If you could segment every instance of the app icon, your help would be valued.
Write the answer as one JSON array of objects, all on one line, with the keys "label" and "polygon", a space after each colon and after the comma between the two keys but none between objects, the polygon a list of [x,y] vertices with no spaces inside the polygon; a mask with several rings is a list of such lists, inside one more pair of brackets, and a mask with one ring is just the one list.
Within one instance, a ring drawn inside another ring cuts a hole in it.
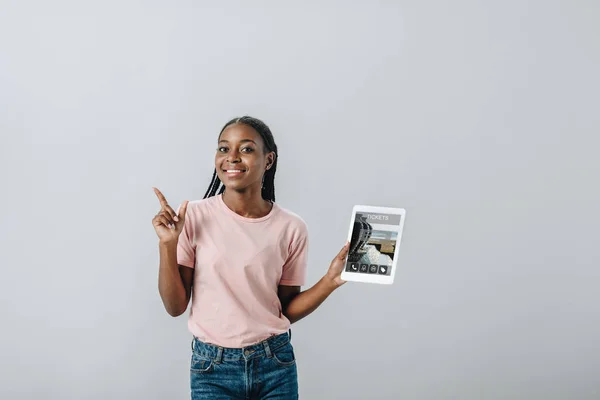
[{"label": "app icon", "polygon": [[360,267],[360,272],[364,273],[368,272],[369,266],[370,265],[365,264],[361,264]]},{"label": "app icon", "polygon": [[346,271],[355,272],[359,272],[359,264],[357,263],[348,263],[346,269]]},{"label": "app icon", "polygon": [[371,274],[377,273],[378,269],[378,265],[372,264],[371,264],[369,268],[369,273],[373,273]]},{"label": "app icon", "polygon": [[377,266],[379,267],[378,273],[383,275],[387,275],[388,270],[388,266],[386,265],[381,265]]}]

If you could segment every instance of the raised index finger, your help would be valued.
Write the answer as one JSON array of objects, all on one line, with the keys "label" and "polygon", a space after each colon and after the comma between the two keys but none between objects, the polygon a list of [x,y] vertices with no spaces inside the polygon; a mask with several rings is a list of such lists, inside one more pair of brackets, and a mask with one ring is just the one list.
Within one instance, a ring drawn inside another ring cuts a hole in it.
[{"label": "raised index finger", "polygon": [[166,208],[168,205],[168,203],[166,199],[162,193],[157,188],[153,187],[153,189],[155,193],[159,199],[160,203],[163,208]]}]

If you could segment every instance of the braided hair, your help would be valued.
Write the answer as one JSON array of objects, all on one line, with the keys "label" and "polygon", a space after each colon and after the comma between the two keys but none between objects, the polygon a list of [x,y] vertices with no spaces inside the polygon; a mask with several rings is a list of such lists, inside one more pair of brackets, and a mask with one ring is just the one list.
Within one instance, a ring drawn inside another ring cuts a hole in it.
[{"label": "braided hair", "polygon": [[[264,173],[261,193],[263,199],[271,202],[275,202],[275,194],[274,181],[278,158],[278,154],[277,147],[270,129],[264,122],[256,118],[248,116],[235,118],[226,123],[219,134],[219,137],[225,129],[231,125],[236,124],[243,124],[252,128],[261,136],[264,143],[265,152],[275,152],[275,157],[272,167]],[[225,191],[225,187],[219,178],[215,168],[211,182],[203,198],[211,197],[217,194],[221,194]]]}]

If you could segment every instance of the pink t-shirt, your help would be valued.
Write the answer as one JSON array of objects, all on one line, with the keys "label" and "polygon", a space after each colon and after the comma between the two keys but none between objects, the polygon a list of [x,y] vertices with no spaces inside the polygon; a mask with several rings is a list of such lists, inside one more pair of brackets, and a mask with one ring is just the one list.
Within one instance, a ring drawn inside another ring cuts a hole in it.
[{"label": "pink t-shirt", "polygon": [[184,227],[178,241],[177,254],[178,264],[195,269],[191,308],[188,321],[188,327],[192,334],[202,341],[226,347],[238,348],[257,343],[271,336],[287,332],[291,323],[282,313],[280,301],[277,295],[278,285],[302,286],[305,282],[308,246],[308,234],[305,222],[297,215],[275,204],[269,214],[260,218],[246,218],[232,211],[224,202],[221,194],[209,198],[189,202]]}]

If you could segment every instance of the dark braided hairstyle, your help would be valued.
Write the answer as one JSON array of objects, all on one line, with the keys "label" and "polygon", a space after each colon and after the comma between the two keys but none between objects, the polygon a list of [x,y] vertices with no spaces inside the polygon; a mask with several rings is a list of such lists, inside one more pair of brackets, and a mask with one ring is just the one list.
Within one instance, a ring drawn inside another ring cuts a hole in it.
[{"label": "dark braided hairstyle", "polygon": [[[261,193],[263,199],[271,202],[275,202],[275,194],[274,181],[278,158],[278,151],[270,128],[262,120],[248,116],[235,118],[226,123],[219,134],[219,137],[226,128],[234,124],[244,124],[252,128],[261,136],[264,143],[265,152],[274,152],[275,154],[273,165],[270,169],[266,170],[263,179],[262,191]],[[220,180],[215,169],[210,185],[203,198],[211,197],[217,194],[222,194],[225,190],[225,186],[221,184]]]}]

